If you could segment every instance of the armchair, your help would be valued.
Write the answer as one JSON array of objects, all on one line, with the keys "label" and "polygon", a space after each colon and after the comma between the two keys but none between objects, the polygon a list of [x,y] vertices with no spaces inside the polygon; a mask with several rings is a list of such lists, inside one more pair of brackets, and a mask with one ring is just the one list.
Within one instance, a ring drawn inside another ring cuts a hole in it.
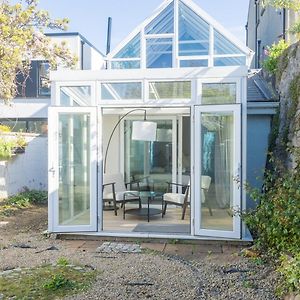
[{"label": "armchair", "polygon": [[[102,190],[103,194],[103,204],[107,202],[112,202],[113,204],[115,216],[117,216],[117,204],[121,204],[123,208],[123,219],[125,219],[125,203],[132,202],[139,202],[139,208],[141,208],[141,201],[139,189],[139,182],[137,181],[126,183],[124,183],[123,175],[120,173],[116,174],[104,174]],[[137,190],[133,190],[133,185],[137,185]],[[126,190],[128,186],[131,190]]]}]

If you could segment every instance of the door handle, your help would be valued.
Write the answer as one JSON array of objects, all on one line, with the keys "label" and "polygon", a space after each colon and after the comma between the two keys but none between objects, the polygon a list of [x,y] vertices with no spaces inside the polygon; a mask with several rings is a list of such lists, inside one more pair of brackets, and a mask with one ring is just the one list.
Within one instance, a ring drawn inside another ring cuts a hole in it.
[{"label": "door handle", "polygon": [[56,172],[54,168],[52,167],[53,168],[49,169],[49,172],[52,173],[53,177],[55,173]]}]

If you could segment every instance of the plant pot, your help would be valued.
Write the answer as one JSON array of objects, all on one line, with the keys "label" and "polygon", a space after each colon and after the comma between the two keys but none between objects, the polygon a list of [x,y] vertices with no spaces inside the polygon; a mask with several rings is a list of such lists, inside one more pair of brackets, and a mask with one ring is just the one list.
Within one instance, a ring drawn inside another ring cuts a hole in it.
[{"label": "plant pot", "polygon": [[25,147],[14,147],[12,150],[13,155],[25,153]]}]

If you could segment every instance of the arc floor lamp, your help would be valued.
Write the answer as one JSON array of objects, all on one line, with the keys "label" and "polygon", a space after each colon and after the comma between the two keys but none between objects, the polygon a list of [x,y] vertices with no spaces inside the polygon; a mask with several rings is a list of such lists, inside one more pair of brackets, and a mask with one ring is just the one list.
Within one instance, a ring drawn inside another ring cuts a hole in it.
[{"label": "arc floor lamp", "polygon": [[104,173],[106,173],[107,159],[108,151],[114,134],[117,128],[123,119],[130,114],[137,111],[143,111],[144,113],[144,120],[142,121],[133,121],[132,130],[132,140],[147,141],[156,141],[156,139],[157,123],[149,121],[147,121],[147,111],[144,109],[134,109],[128,112],[120,118],[114,127],[109,138],[105,154],[104,163]]}]

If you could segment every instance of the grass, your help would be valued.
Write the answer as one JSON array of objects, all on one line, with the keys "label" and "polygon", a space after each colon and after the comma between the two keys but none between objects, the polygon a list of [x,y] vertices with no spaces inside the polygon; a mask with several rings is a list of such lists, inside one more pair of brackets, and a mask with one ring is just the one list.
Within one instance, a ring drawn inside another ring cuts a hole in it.
[{"label": "grass", "polygon": [[74,269],[74,267],[67,265],[68,266],[54,265],[46,265],[35,268],[23,272],[15,273],[14,277],[9,278],[7,276],[0,276],[0,294],[2,294],[4,299],[33,299],[48,300],[60,298],[68,295],[77,294],[84,291],[95,281],[97,273],[96,271],[86,270],[85,269],[79,270]]},{"label": "grass", "polygon": [[19,193],[19,194],[12,196],[0,202],[0,216],[10,216],[14,214],[18,210],[30,207],[33,205],[47,204],[47,192],[43,191],[31,190],[25,189],[24,191]]}]

